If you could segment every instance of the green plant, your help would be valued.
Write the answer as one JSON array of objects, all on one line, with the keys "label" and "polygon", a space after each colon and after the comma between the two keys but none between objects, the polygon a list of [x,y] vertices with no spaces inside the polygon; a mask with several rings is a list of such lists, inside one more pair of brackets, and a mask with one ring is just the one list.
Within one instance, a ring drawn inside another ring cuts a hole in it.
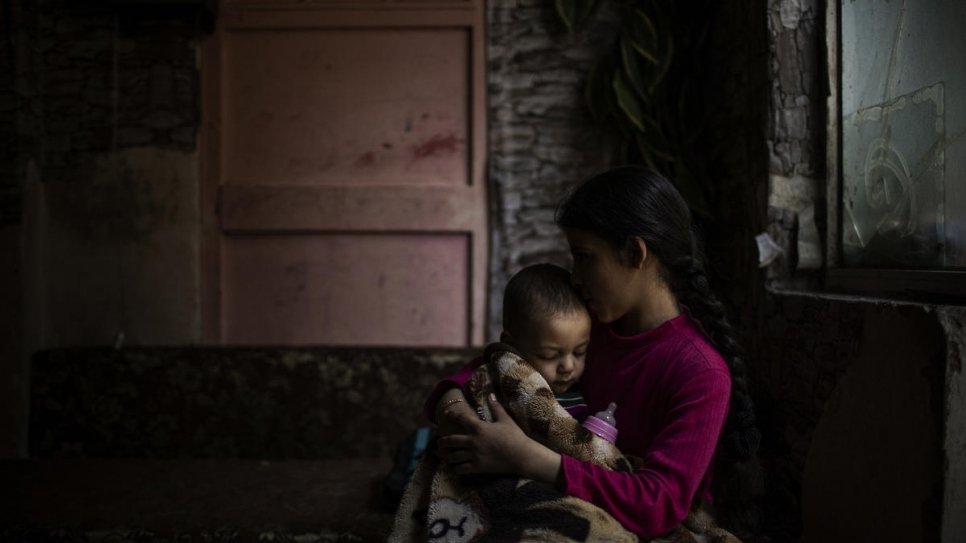
[{"label": "green plant", "polygon": [[[697,147],[705,124],[704,101],[701,96],[701,60],[710,18],[712,0],[607,0],[616,10],[619,31],[612,48],[591,67],[585,80],[585,99],[591,114],[603,127],[617,135],[621,162],[646,164],[670,177],[697,214],[709,218],[710,180],[705,167],[705,160]],[[557,15],[571,33],[578,31],[590,20],[603,0],[555,0]]]}]

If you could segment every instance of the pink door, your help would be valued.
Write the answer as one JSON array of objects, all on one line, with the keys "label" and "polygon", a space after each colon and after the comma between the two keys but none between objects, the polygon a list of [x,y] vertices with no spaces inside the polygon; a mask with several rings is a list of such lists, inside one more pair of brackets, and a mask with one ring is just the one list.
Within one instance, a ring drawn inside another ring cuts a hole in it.
[{"label": "pink door", "polygon": [[226,3],[221,7],[218,31],[205,49],[205,201],[207,205],[205,317],[207,339],[227,344],[477,345],[483,342],[486,257],[486,202],[484,174],[483,0],[447,4],[411,2],[368,4],[364,10],[350,2],[289,5],[265,0]]}]

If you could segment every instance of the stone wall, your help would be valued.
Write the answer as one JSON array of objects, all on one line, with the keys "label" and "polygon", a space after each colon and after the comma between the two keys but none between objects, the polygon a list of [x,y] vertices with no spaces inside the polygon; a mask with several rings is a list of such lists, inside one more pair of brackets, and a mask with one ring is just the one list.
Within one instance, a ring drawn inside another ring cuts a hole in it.
[{"label": "stone wall", "polygon": [[488,2],[488,69],[489,169],[491,253],[487,338],[499,336],[503,287],[511,275],[526,265],[547,260],[569,268],[569,250],[561,233],[554,223],[554,211],[567,190],[584,178],[610,164],[607,145],[601,130],[590,118],[583,101],[583,77],[593,62],[615,39],[613,17],[604,9],[582,30],[570,35],[559,20],[552,3],[535,0],[496,0]]},{"label": "stone wall", "polygon": [[133,13],[103,8],[105,3],[41,1],[40,36],[43,51],[41,71],[43,78],[40,96],[45,116],[43,179],[49,183],[82,183],[96,174],[102,154],[146,146],[190,153],[196,148],[195,135],[199,118],[199,75],[196,63],[196,30],[189,19],[140,17]]},{"label": "stone wall", "polygon": [[785,257],[770,270],[769,282],[774,285],[801,288],[817,288],[820,283],[817,272],[823,264],[825,227],[826,109],[827,88],[825,42],[825,4],[816,0],[770,0],[767,10],[770,55],[769,62],[770,97],[769,122],[766,134],[769,160],[768,193],[768,230],[785,251]]},{"label": "stone wall", "polygon": [[825,139],[824,12],[824,3],[818,0],[770,0],[768,8],[767,20],[771,39],[771,101],[774,107],[769,118],[768,143],[771,173],[790,177],[796,174],[820,179],[825,173]]},{"label": "stone wall", "polygon": [[[584,29],[568,35],[551,5],[543,1],[488,1],[489,115],[489,184],[491,205],[491,252],[488,337],[494,337],[499,333],[502,286],[520,267],[543,260],[569,266],[567,243],[553,222],[554,210],[568,189],[590,174],[615,165],[614,146],[605,127],[597,126],[590,118],[583,99],[584,76],[594,61],[615,44],[616,22],[611,3],[604,1]],[[755,181],[767,173],[767,152],[764,139],[769,79],[766,69],[768,45],[764,13],[766,0],[757,0],[752,6],[745,2],[715,2],[701,15],[714,22],[704,48],[706,66],[701,79],[709,114],[703,133],[703,156],[714,175],[711,193],[719,204],[714,206],[715,222],[705,229],[716,287],[744,321],[755,317],[745,309],[753,307],[756,274],[746,273],[757,257],[753,236],[762,229],[767,187]]]}]

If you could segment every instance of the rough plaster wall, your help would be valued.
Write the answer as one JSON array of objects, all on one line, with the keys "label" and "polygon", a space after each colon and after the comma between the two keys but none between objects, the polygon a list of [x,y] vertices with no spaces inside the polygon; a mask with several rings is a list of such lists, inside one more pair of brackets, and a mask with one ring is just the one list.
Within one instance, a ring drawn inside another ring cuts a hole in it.
[{"label": "rough plaster wall", "polygon": [[36,217],[33,242],[40,245],[41,286],[37,302],[42,306],[41,344],[45,347],[110,344],[121,331],[129,344],[183,344],[196,342],[200,335],[198,229],[198,156],[194,148],[198,119],[198,78],[194,29],[183,20],[140,20],[127,18],[113,11],[49,1],[43,2],[39,19],[39,44],[43,52],[39,98],[43,109],[44,151],[38,193],[29,212]]},{"label": "rough plaster wall", "polygon": [[22,361],[21,348],[22,323],[20,316],[22,308],[22,297],[18,286],[21,282],[22,270],[20,256],[20,228],[16,226],[1,226],[0,231],[0,325],[0,372],[4,377],[0,382],[0,428],[4,429],[0,434],[0,458],[8,458],[22,456],[24,452],[22,445],[25,432],[26,406],[27,372]]},{"label": "rough plaster wall", "polygon": [[24,323],[24,316],[30,309],[23,286],[34,272],[26,258],[30,248],[24,243],[25,231],[23,224],[23,200],[27,178],[36,178],[40,152],[39,135],[42,125],[38,96],[39,77],[35,68],[39,64],[40,52],[37,46],[38,18],[35,3],[15,1],[5,4],[2,20],[2,40],[0,44],[0,331],[0,414],[0,458],[20,457],[26,454],[26,425],[28,370],[26,353],[31,352],[36,343],[35,335]]},{"label": "rough plaster wall", "polygon": [[0,82],[0,226],[18,225],[20,216],[22,188],[18,174],[22,166],[20,156],[23,151],[23,135],[20,131],[20,110],[22,106],[21,93],[18,84],[27,84],[19,76],[23,65],[17,45],[30,30],[25,20],[26,16],[19,4],[10,4],[0,21]]},{"label": "rough plaster wall", "polygon": [[768,496],[766,519],[770,533],[780,541],[795,541],[802,531],[801,506],[802,478],[813,432],[821,417],[826,403],[859,347],[855,339],[862,337],[865,322],[862,304],[833,300],[811,295],[781,295],[769,294],[761,311],[765,318],[759,331],[760,345],[752,360],[755,369],[756,407],[763,432],[762,457],[767,468]]},{"label": "rough plaster wall", "polygon": [[802,496],[805,542],[864,540],[893,541],[937,541],[942,493],[942,407],[945,355],[943,332],[935,313],[918,306],[861,304],[863,324],[858,351],[847,359],[848,365],[828,399],[813,433],[804,469]]},{"label": "rough plaster wall", "polygon": [[613,40],[611,17],[603,12],[582,32],[570,36],[558,20],[552,3],[539,0],[493,0],[488,3],[488,49],[489,189],[491,229],[491,258],[489,283],[487,341],[499,336],[503,287],[510,276],[524,266],[548,260],[569,268],[569,248],[554,222],[554,210],[565,192],[581,179],[605,167],[610,162],[601,134],[590,119],[583,103],[583,76],[592,62]]},{"label": "rough plaster wall", "polygon": [[44,265],[46,272],[46,301],[45,346],[52,347],[111,344],[120,331],[129,345],[179,345],[196,343],[200,337],[200,300],[197,155],[154,148],[132,148],[99,157],[90,178],[81,183],[46,184],[43,188],[48,221],[44,238]]},{"label": "rough plaster wall", "polygon": [[[941,507],[943,404],[948,402],[943,372],[960,356],[944,346],[949,324],[941,323],[944,309],[840,296],[786,293],[769,295],[763,311],[767,317],[758,359],[759,414],[765,433],[763,452],[769,480],[768,520],[772,535],[780,540],[797,540],[804,530],[809,542],[844,539],[857,526],[867,526],[873,520],[855,521],[861,514],[901,516],[891,526],[894,530],[917,534],[918,539],[937,534]],[[904,492],[902,498],[891,495],[899,478]],[[902,468],[906,461],[915,467]]]},{"label": "rough plaster wall", "polygon": [[111,343],[122,328],[130,342],[190,344],[198,338],[197,174],[198,164],[195,140],[198,117],[197,31],[188,20],[173,19],[136,22],[106,8],[107,3],[15,0],[4,4],[4,16],[3,75],[0,79],[0,230],[0,303],[0,324],[6,334],[0,350],[0,457],[21,456],[26,453],[26,400],[30,354],[44,347]]},{"label": "rough plaster wall", "polygon": [[943,502],[944,506],[944,516],[942,520],[942,542],[947,543],[966,543],[966,469],[966,373],[963,368],[966,361],[966,308],[959,307],[953,308],[940,308],[937,312],[946,335],[947,355],[945,378],[945,444],[944,467],[945,473]]}]

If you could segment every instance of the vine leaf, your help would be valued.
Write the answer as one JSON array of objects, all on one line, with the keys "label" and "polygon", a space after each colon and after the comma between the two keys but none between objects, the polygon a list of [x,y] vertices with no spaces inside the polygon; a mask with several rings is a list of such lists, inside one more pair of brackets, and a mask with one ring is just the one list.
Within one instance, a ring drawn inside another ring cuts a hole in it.
[{"label": "vine leaf", "polygon": [[658,35],[656,27],[648,15],[639,9],[634,9],[625,23],[633,47],[639,55],[652,64],[656,66],[660,64],[658,48]]},{"label": "vine leaf", "polygon": [[[695,9],[710,10],[715,0],[694,0],[680,4],[670,0],[612,0],[620,16],[616,43],[591,65],[584,82],[584,98],[591,116],[614,137],[621,162],[646,164],[669,175],[696,214],[710,216],[709,196],[711,192],[710,177],[701,161],[702,155],[693,153],[705,129],[704,108],[699,82],[703,81],[699,54],[703,49],[712,18],[693,18]],[[555,0],[556,11],[560,20],[571,33],[577,31],[590,17],[602,0]]]},{"label": "vine leaf", "polygon": [[575,32],[589,17],[596,3],[596,0],[555,0],[555,7],[560,18],[571,33]]},{"label": "vine leaf", "polygon": [[613,89],[616,95],[618,105],[630,122],[641,132],[645,132],[646,130],[643,118],[644,112],[638,97],[634,90],[632,90],[626,76],[622,70],[617,70],[613,80]]},{"label": "vine leaf", "polygon": [[632,89],[638,93],[642,99],[646,101],[648,97],[645,91],[650,86],[645,83],[645,77],[641,69],[635,49],[627,35],[622,35],[620,39],[620,47],[622,66],[624,72]]}]

